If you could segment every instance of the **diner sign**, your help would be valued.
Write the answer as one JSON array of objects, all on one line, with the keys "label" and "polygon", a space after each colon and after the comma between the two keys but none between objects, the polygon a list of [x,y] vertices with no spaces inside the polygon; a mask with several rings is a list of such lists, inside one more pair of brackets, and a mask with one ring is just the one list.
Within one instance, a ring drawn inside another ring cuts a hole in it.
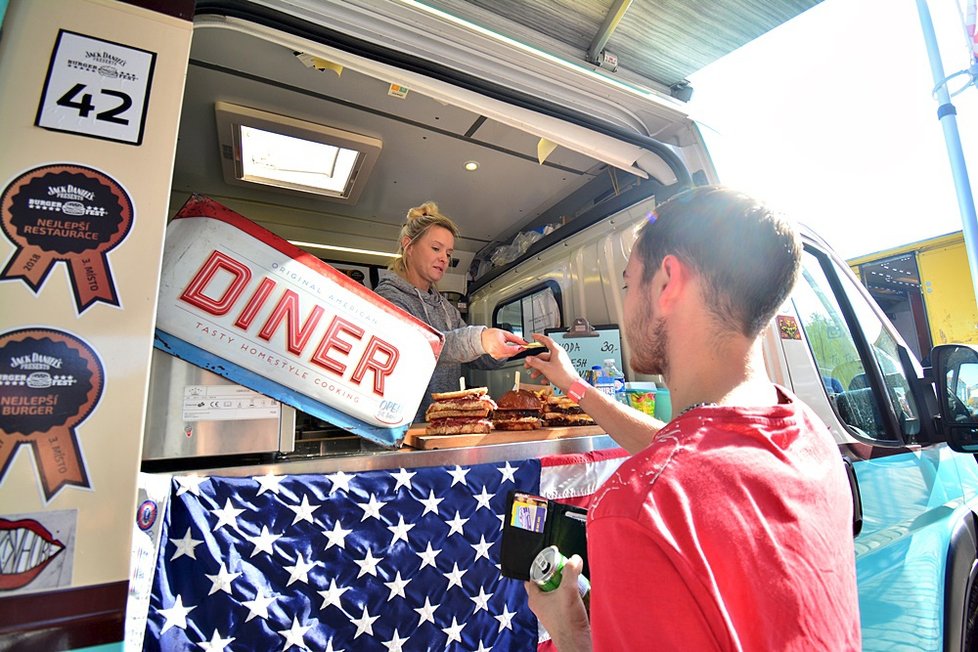
[{"label": "diner sign", "polygon": [[194,194],[168,225],[165,241],[155,343],[158,348],[300,410],[383,445],[396,446],[401,442],[420,404],[443,345],[442,334],[326,264],[211,199]]}]

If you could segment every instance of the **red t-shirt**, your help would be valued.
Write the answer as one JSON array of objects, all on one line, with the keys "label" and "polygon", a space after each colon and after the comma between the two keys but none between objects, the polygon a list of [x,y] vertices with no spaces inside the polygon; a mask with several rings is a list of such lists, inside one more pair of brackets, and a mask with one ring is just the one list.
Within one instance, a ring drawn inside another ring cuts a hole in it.
[{"label": "red t-shirt", "polygon": [[594,651],[698,650],[753,650],[764,651],[859,650],[860,632],[852,531],[852,499],[841,456],[827,428],[795,397],[781,388],[781,404],[766,408],[700,407],[675,419],[657,435],[651,445],[625,462],[596,493],[588,514],[588,549],[592,588],[590,603]]}]

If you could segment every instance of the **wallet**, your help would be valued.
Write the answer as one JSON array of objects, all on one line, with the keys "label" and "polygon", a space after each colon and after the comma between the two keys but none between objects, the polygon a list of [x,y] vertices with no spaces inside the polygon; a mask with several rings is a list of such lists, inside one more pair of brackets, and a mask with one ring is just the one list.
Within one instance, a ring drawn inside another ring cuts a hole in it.
[{"label": "wallet", "polygon": [[562,503],[536,495],[514,490],[507,495],[505,517],[502,531],[500,565],[502,576],[527,581],[533,560],[540,551],[554,544],[566,559],[577,553],[584,561],[584,575],[588,576],[586,533],[586,509]]}]

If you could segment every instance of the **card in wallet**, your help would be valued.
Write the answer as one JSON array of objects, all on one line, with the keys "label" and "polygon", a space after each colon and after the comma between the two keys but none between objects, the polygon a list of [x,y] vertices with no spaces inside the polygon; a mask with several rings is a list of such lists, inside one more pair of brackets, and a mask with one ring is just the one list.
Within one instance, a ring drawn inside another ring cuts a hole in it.
[{"label": "card in wallet", "polygon": [[510,491],[507,497],[501,544],[501,571],[504,576],[527,581],[531,565],[537,554],[547,546],[556,545],[563,556],[568,558],[575,554],[581,556],[584,561],[584,574],[588,575],[586,540],[586,509],[562,503],[529,493],[518,491]]}]

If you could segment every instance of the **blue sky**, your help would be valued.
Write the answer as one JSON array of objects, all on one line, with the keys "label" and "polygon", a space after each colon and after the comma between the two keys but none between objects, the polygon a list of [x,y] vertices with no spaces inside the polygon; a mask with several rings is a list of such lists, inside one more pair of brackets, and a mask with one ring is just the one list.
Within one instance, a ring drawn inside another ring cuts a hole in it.
[{"label": "blue sky", "polygon": [[[931,93],[934,85],[915,2],[908,0],[826,0],[814,8],[690,77],[695,92],[689,107],[694,118],[701,122],[722,182],[762,197],[815,230],[846,259],[962,229],[942,126],[936,117],[937,103]],[[965,0],[929,0],[946,76],[970,65],[957,1],[964,11]],[[978,179],[978,89],[972,87],[953,98],[972,188]]]}]

